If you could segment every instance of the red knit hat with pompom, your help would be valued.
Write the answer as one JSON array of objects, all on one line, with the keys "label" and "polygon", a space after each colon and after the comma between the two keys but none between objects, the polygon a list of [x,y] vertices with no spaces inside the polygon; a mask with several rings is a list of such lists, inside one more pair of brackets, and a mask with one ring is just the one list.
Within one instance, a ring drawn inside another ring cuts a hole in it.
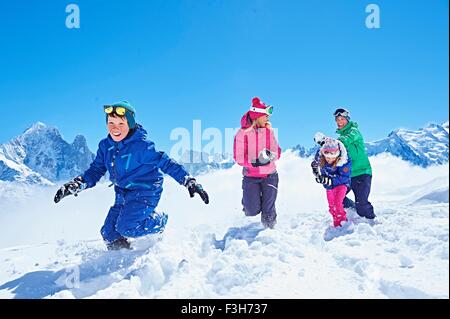
[{"label": "red knit hat with pompom", "polygon": [[[252,100],[252,107],[255,108],[263,109],[263,110],[267,108],[267,105],[261,101],[258,97],[254,97]],[[251,120],[254,120],[258,118],[266,115],[265,113],[255,112],[250,110],[249,113]]]}]

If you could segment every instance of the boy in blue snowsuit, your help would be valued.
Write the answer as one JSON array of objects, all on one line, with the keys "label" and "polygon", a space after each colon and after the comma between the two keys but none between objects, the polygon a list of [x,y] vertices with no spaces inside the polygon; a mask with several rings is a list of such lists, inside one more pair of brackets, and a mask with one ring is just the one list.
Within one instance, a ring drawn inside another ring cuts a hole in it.
[{"label": "boy in blue snowsuit", "polygon": [[209,203],[208,195],[184,167],[170,158],[163,152],[157,151],[153,142],[148,139],[146,130],[135,121],[135,109],[126,101],[104,106],[109,134],[107,138],[100,141],[96,157],[88,170],[60,188],[55,196],[54,202],[58,202],[64,197],[72,194],[76,196],[82,190],[93,187],[108,170],[116,194],[114,205],[111,207],[101,230],[101,234],[109,250],[114,250],[124,248],[131,248],[127,238],[134,238],[164,231],[168,216],[155,211],[160,199],[163,189],[163,172],[175,179],[178,183],[187,187],[191,198],[197,192],[205,203]]}]

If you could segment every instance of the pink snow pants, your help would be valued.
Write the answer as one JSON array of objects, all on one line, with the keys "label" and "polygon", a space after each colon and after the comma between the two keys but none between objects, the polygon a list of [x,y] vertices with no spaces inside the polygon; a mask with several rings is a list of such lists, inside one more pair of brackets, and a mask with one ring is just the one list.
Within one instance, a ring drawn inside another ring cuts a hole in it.
[{"label": "pink snow pants", "polygon": [[333,217],[333,221],[334,227],[342,226],[340,222],[347,221],[346,213],[343,206],[343,200],[346,195],[347,191],[347,185],[340,185],[330,190],[326,191],[329,207],[329,211]]}]

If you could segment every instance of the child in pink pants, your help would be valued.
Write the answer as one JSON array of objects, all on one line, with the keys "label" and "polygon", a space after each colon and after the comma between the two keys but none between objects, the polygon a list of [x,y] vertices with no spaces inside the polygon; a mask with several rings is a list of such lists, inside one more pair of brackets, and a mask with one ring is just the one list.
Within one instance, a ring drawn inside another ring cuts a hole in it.
[{"label": "child in pink pants", "polygon": [[320,155],[317,160],[317,164],[320,169],[320,175],[317,174],[316,181],[325,187],[329,206],[329,211],[333,218],[334,227],[342,226],[341,223],[347,220],[346,213],[343,205],[343,201],[350,186],[351,164],[351,160],[348,158],[346,149],[342,143],[335,139],[326,137],[320,151]]},{"label": "child in pink pants", "polygon": [[342,221],[347,221],[346,213],[343,206],[343,200],[346,195],[347,191],[347,185],[340,185],[331,189],[327,189],[326,193],[329,206],[329,211],[333,218],[333,223],[335,227],[341,226]]}]

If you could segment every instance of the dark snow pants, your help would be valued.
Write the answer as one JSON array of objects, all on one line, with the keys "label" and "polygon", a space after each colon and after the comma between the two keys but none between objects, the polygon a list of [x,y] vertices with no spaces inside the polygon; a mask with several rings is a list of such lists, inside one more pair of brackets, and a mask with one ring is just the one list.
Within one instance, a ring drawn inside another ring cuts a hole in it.
[{"label": "dark snow pants", "polygon": [[[345,208],[354,208],[356,207],[354,201],[352,200],[346,196],[345,195],[343,202],[344,209]],[[351,190],[351,188],[349,187],[347,187],[347,191],[346,195],[348,195],[348,194]]]},{"label": "dark snow pants", "polygon": [[140,191],[124,190],[116,188],[116,196],[114,206],[111,207],[105,221],[104,225],[101,230],[101,235],[106,242],[111,242],[122,237],[129,237],[134,238],[163,231],[168,219],[167,215],[163,213],[155,212],[155,209],[160,199],[162,189],[154,192],[146,191]]},{"label": "dark snow pants", "polygon": [[243,210],[246,216],[255,216],[261,213],[261,220],[263,224],[270,225],[275,222],[277,217],[275,203],[277,197],[279,177],[277,173],[273,173],[264,178],[257,178],[244,176],[242,184],[243,194],[242,205],[243,203]]},{"label": "dark snow pants", "polygon": [[374,212],[374,209],[372,205],[368,200],[369,195],[371,190],[371,184],[372,176],[367,174],[356,176],[351,178],[351,187],[353,192],[355,196],[355,203],[357,214],[362,217],[370,219],[374,219],[376,216]]}]

